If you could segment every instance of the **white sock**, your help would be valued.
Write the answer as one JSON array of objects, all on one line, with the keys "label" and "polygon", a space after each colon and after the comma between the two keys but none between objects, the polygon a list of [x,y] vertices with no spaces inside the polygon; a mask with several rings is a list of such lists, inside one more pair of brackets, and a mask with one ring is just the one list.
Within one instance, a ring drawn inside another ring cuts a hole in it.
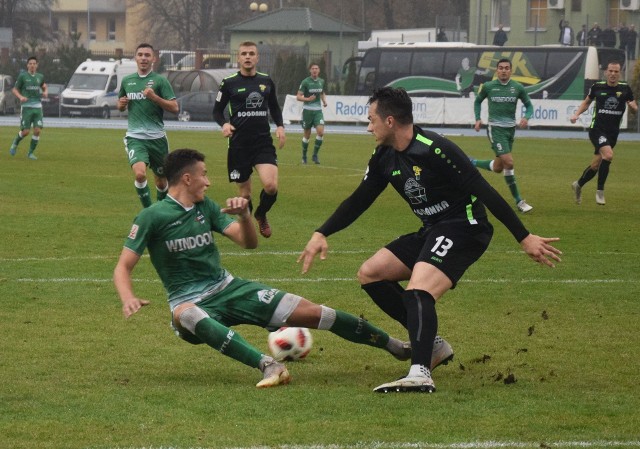
[{"label": "white sock", "polygon": [[407,376],[408,377],[431,377],[430,370],[426,367],[423,365],[411,365],[411,367]]}]

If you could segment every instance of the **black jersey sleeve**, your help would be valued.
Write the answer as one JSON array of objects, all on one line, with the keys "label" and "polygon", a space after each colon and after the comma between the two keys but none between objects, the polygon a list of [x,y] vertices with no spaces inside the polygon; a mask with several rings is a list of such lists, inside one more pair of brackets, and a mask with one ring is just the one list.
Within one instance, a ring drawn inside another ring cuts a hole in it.
[{"label": "black jersey sleeve", "polygon": [[377,185],[363,181],[349,197],[343,201],[325,223],[316,230],[327,237],[347,227],[351,224],[363,213],[369,208],[384,189]]},{"label": "black jersey sleeve", "polygon": [[272,88],[271,93],[269,97],[268,104],[270,113],[273,120],[276,126],[280,127],[284,126],[283,117],[282,111],[278,103],[275,84],[272,80]]},{"label": "black jersey sleeve", "polygon": [[222,127],[225,123],[224,110],[229,101],[229,96],[227,92],[224,88],[224,81],[220,87],[213,109],[213,116],[214,120],[218,125]]}]

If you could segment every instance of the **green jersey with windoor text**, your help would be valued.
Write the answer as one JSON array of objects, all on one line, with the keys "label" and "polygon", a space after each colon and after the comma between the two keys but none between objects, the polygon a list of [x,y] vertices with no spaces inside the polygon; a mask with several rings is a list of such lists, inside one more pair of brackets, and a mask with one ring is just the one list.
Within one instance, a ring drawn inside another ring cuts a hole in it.
[{"label": "green jersey with windoor text", "polygon": [[[533,106],[529,97],[523,85],[511,79],[507,83],[503,84],[500,80],[496,79],[480,85],[474,104],[475,119],[480,121],[481,111],[481,103],[486,98],[488,102],[488,122],[490,126],[501,127],[507,128],[516,126],[516,115],[518,111],[517,103],[519,99],[522,102],[526,109],[524,116],[527,120],[531,118],[533,114]],[[520,114],[518,114],[517,120],[520,120]]]}]

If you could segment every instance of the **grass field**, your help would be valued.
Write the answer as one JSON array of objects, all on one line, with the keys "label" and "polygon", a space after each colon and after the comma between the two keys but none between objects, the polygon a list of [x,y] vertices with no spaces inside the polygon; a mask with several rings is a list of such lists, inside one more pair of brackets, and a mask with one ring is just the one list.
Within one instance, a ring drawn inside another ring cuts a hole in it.
[{"label": "grass field", "polygon": [[[516,140],[516,173],[523,195],[535,209],[522,219],[535,234],[561,237],[562,263],[554,270],[530,262],[506,230],[495,219],[496,234],[488,252],[438,304],[440,332],[456,350],[455,362],[434,371],[437,394],[375,395],[371,388],[405,374],[408,365],[372,348],[352,345],[326,332],[314,331],[315,347],[306,361],[288,365],[294,379],[290,386],[262,391],[254,388],[261,374],[202,346],[193,347],[176,338],[168,328],[169,314],[162,288],[146,257],[134,272],[137,294],[153,302],[130,320],[124,320],[111,280],[112,270],[139,205],[122,145],[123,131],[45,128],[35,162],[25,158],[28,140],[22,142],[17,156],[11,159],[7,151],[16,128],[0,128],[0,330],[0,449],[116,448],[459,448],[640,447],[640,396],[638,387],[640,262],[638,176],[640,153],[637,143],[619,143],[607,188],[607,206],[595,206],[595,180],[585,187],[583,205],[574,205],[570,187],[592,155],[586,138],[578,140],[521,139]],[[300,166],[299,134],[290,134],[286,149],[279,152],[281,181],[278,202],[269,217],[275,234],[255,251],[244,251],[219,238],[224,264],[232,273],[259,280],[361,316],[404,338],[403,330],[380,312],[359,288],[354,275],[363,260],[397,235],[417,229],[418,222],[394,191],[387,191],[356,224],[330,238],[330,256],[303,277],[295,260],[313,231],[359,182],[373,145],[372,136],[334,136],[328,131],[319,166]],[[212,181],[210,196],[220,201],[236,191],[226,180],[226,148],[218,132],[171,132],[171,148],[192,147],[205,152]],[[473,156],[490,156],[486,138],[453,138]],[[266,351],[266,331],[241,325],[238,330],[250,341]],[[508,189],[499,175],[482,172],[506,196]]]}]

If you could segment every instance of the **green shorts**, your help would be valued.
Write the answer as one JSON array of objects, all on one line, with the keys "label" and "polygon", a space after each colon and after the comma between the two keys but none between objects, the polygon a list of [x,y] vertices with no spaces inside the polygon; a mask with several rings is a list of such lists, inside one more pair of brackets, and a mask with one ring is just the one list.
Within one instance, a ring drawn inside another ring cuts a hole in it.
[{"label": "green shorts", "polygon": [[494,152],[498,156],[511,153],[515,134],[515,127],[511,127],[507,128],[503,127],[498,127],[489,125],[487,128],[487,134]]},{"label": "green shorts", "polygon": [[313,127],[324,126],[324,119],[322,110],[311,110],[303,109],[301,125],[303,129],[310,129]]},{"label": "green shorts", "polygon": [[34,128],[43,128],[43,115],[42,108],[28,107],[21,107],[20,128],[21,130],[30,129],[32,125]]},{"label": "green shorts", "polygon": [[164,177],[163,170],[164,160],[169,151],[168,141],[166,137],[158,139],[138,139],[130,137],[125,137],[124,141],[126,154],[129,160],[129,166],[141,161],[151,168],[154,174],[159,177]]}]

